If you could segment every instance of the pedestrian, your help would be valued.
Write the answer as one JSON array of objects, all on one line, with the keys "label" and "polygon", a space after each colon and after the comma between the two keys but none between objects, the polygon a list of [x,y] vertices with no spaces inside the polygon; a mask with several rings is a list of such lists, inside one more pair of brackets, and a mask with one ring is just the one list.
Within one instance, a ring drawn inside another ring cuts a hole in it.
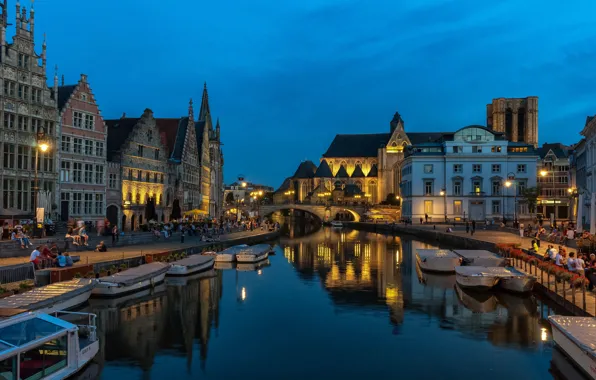
[{"label": "pedestrian", "polygon": [[472,222],[472,234],[475,232],[476,228],[476,222],[474,219]]},{"label": "pedestrian", "polygon": [[423,219],[424,218],[420,217],[420,224],[423,224]]},{"label": "pedestrian", "polygon": [[524,236],[524,226],[522,222],[519,226],[519,233],[521,238],[525,237]]},{"label": "pedestrian", "polygon": [[114,224],[114,225],[111,232],[112,234],[112,246],[115,246],[118,238],[118,229],[117,224]]},{"label": "pedestrian", "polygon": [[66,267],[66,262],[67,264],[66,258],[67,257],[63,256],[62,252],[59,252],[58,256],[56,259],[56,263],[57,267],[62,267],[60,268]]},{"label": "pedestrian", "polygon": [[466,234],[469,233],[470,229],[470,225],[468,221],[467,220],[465,224]]},{"label": "pedestrian", "polygon": [[428,223],[428,215],[429,214],[425,213],[425,223]]},{"label": "pedestrian", "polygon": [[38,246],[32,251],[32,252],[30,256],[30,262],[33,263],[36,269],[38,268],[41,261],[40,256],[41,255],[40,248],[42,247]]}]

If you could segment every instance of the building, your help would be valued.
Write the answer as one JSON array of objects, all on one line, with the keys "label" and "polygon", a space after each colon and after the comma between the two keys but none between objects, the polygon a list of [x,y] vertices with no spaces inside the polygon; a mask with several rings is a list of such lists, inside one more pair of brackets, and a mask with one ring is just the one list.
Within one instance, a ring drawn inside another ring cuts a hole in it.
[{"label": "building", "polygon": [[60,144],[59,159],[60,175],[58,184],[60,197],[59,210],[60,220],[67,221],[71,218],[78,220],[97,222],[101,225],[104,221],[106,209],[106,169],[107,165],[106,154],[106,128],[94,95],[88,82],[86,75],[82,74],[77,84],[58,87],[58,107],[60,115]]},{"label": "building", "polygon": [[540,191],[538,202],[537,213],[542,214],[546,219],[553,220],[551,218],[567,220],[571,217],[570,206],[574,203],[570,191],[572,187],[570,179],[570,158],[574,148],[558,143],[551,144],[545,143],[542,147],[538,148],[537,152],[540,158],[539,164],[537,172],[538,176],[537,180]]},{"label": "building", "polygon": [[507,141],[504,135],[481,126],[467,126],[454,133],[443,133],[436,140],[415,144],[407,148],[401,170],[402,182],[402,216],[417,220],[428,215],[429,221],[462,220],[500,220],[504,218],[512,220],[529,216],[529,205],[522,195],[525,189],[536,187],[536,175],[538,156],[531,144]]},{"label": "building", "polygon": [[210,140],[210,136],[213,129],[209,105],[207,89],[205,84],[200,108],[198,121],[196,125],[197,147],[199,150],[199,160],[201,168],[199,179],[200,183],[202,200],[201,205],[201,210],[205,213],[209,213],[211,208],[211,181],[212,177],[211,173]]},{"label": "building", "polygon": [[[2,171],[0,175],[0,191],[2,199],[0,218],[23,217],[32,218],[34,214],[35,196],[35,169],[38,168],[38,188],[37,205],[45,209],[46,214],[54,213],[56,208],[57,156],[59,130],[57,104],[57,92],[47,87],[46,64],[46,44],[44,39],[40,55],[35,50],[35,13],[33,7],[29,13],[17,1],[14,21],[16,32],[11,43],[7,42],[8,13],[7,2],[4,0],[0,22],[0,77],[3,89],[0,98],[0,108],[2,127],[0,143],[2,162]],[[43,141],[48,147],[47,152],[42,152],[38,140]],[[54,75],[54,90],[58,87],[58,77]],[[38,153],[40,158],[35,160]]]},{"label": "building", "polygon": [[[596,207],[592,205],[593,202],[592,197],[596,190],[596,115],[592,116],[587,116],[585,124],[581,134],[584,137],[583,144],[578,147],[578,170],[576,180],[578,184],[577,188],[582,200],[582,219],[585,225],[591,225],[596,222],[591,221],[591,207]],[[583,171],[580,172],[580,162],[583,166]]]},{"label": "building", "polygon": [[[107,148],[107,158],[111,175],[118,174],[121,179],[121,196],[120,204],[115,203],[110,197],[110,206],[119,206],[120,229],[124,231],[136,230],[141,225],[153,219],[160,221],[168,221],[171,215],[167,215],[167,209],[174,210],[176,205],[165,202],[164,197],[169,183],[168,172],[167,146],[161,138],[160,130],[150,109],[146,109],[140,118],[126,118],[124,114],[121,119],[111,120],[105,120],[108,129]],[[112,177],[107,180],[111,181]]]},{"label": "building", "polygon": [[538,145],[538,97],[532,96],[523,98],[497,98],[492,100],[492,103],[487,105],[487,127],[497,132],[505,133],[506,139],[513,142],[522,142],[533,145],[536,149]]},{"label": "building", "polygon": [[272,187],[265,185],[249,182],[251,181],[245,181],[243,177],[241,177],[236,181],[229,185],[225,186],[224,194],[224,198],[227,204],[231,204],[237,201],[243,200],[248,203],[251,197],[250,194],[256,192],[261,192],[264,194],[273,192],[274,190]]}]

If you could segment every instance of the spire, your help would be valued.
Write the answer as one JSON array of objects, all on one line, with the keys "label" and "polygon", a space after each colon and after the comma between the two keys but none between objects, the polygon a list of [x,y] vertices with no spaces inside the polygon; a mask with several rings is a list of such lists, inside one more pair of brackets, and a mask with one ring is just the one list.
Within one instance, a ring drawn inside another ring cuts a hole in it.
[{"label": "spire", "polygon": [[16,13],[15,17],[16,23],[16,27],[17,33],[21,26],[20,19],[20,13],[21,11],[20,2],[21,1],[17,0],[16,7]]},{"label": "spire", "polygon": [[218,117],[217,119],[215,131],[215,136],[218,141],[220,137],[220,122]]},{"label": "spire", "polygon": [[202,98],[199,115],[199,121],[207,121],[207,118],[210,118],[210,113],[208,96],[207,85],[205,81],[203,91]]},{"label": "spire", "polygon": [[55,65],[54,85],[55,97],[55,106],[58,107],[58,65]]},{"label": "spire", "polygon": [[6,28],[8,25],[8,15],[7,10],[8,12],[8,7],[7,0],[4,0],[2,7],[2,23],[4,28]]},{"label": "spire", "polygon": [[194,121],[194,115],[193,102],[192,97],[189,102],[188,114],[189,120],[189,121],[192,120]]},{"label": "spire", "polygon": [[34,1],[32,0],[30,12],[30,30],[31,38],[34,39],[34,16],[35,12],[33,4]]},{"label": "spire", "polygon": [[46,63],[46,51],[47,47],[46,40],[46,35],[44,32],[44,37],[42,47],[42,62],[43,70],[45,73]]}]

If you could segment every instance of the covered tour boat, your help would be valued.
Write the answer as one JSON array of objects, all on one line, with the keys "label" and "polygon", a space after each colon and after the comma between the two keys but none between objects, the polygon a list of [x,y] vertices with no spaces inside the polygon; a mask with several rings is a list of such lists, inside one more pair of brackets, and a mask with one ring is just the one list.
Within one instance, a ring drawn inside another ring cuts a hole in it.
[{"label": "covered tour boat", "polygon": [[193,255],[171,263],[171,266],[167,272],[167,276],[184,276],[193,274],[208,270],[213,268],[215,260],[214,256],[200,255]]},{"label": "covered tour boat", "polygon": [[463,288],[478,290],[489,290],[496,286],[499,281],[499,276],[488,271],[486,267],[476,266],[460,266],[455,268],[456,276],[456,281],[459,286]]},{"label": "covered tour boat", "polygon": [[498,288],[509,291],[519,293],[524,293],[531,292],[537,280],[535,276],[525,274],[512,267],[490,267],[485,269],[491,273],[496,275],[499,277]]},{"label": "covered tour boat", "polygon": [[553,339],[558,347],[562,350],[564,354],[568,357],[587,375],[592,379],[596,379],[596,323],[595,318],[589,317],[549,316],[548,318],[552,328]]},{"label": "covered tour boat", "polygon": [[260,261],[266,259],[268,255],[271,250],[271,246],[268,244],[258,244],[256,245],[247,247],[243,249],[236,254],[236,259],[238,263],[252,263]]},{"label": "covered tour boat", "polygon": [[163,282],[170,265],[162,262],[155,262],[144,264],[109,276],[98,279],[96,287],[92,290],[92,295],[102,297],[118,297],[150,287]]},{"label": "covered tour boat", "polygon": [[450,250],[440,249],[418,249],[416,252],[416,259],[421,270],[426,271],[449,273],[453,273],[456,267],[461,266],[461,257]]},{"label": "covered tour boat", "polygon": [[462,265],[482,266],[487,267],[501,267],[506,265],[507,260],[487,250],[469,250],[457,249],[452,251],[454,252],[462,258]]}]

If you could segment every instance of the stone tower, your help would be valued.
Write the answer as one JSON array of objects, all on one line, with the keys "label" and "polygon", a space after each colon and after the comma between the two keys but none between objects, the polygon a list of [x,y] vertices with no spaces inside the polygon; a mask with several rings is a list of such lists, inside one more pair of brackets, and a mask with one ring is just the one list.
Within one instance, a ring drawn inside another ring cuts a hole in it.
[{"label": "stone tower", "polygon": [[492,100],[492,103],[487,105],[487,127],[497,132],[503,132],[509,141],[518,142],[523,142],[538,147],[538,97],[533,96],[522,98],[497,98]]}]

